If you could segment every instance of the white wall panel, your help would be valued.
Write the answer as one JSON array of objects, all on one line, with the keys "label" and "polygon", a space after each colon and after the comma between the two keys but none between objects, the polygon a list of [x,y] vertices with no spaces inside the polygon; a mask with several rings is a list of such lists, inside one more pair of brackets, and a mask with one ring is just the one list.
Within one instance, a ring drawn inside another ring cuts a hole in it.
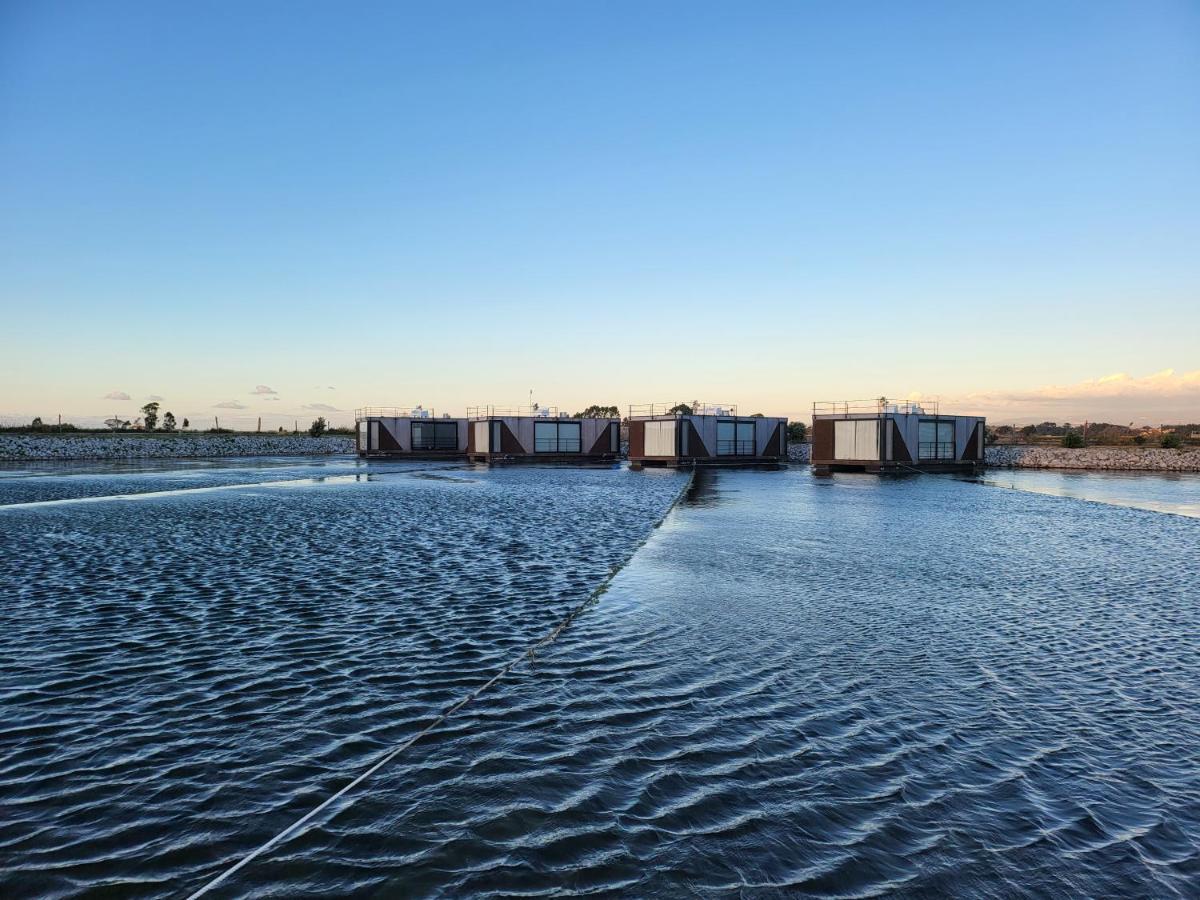
[{"label": "white wall panel", "polygon": [[485,420],[473,423],[475,431],[474,444],[476,452],[490,452],[489,443],[489,422]]}]

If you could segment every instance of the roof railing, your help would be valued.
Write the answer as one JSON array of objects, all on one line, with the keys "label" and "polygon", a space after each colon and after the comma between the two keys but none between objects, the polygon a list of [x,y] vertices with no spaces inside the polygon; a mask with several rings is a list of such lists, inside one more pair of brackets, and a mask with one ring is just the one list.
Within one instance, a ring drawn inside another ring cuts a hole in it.
[{"label": "roof railing", "polygon": [[468,406],[466,412],[468,418],[516,417],[561,418],[558,408],[554,406],[542,406],[538,404],[530,406],[501,407],[486,405]]},{"label": "roof railing", "polygon": [[380,417],[389,418],[436,418],[434,409],[418,405],[413,407],[362,407],[354,410],[355,420],[360,421],[364,419]]},{"label": "roof railing", "polygon": [[813,416],[833,416],[898,414],[903,415],[938,415],[939,402],[936,398],[913,400],[894,400],[883,397],[866,400],[817,401],[813,403]]},{"label": "roof railing", "polygon": [[738,416],[737,405],[728,403],[711,403],[698,401],[682,402],[659,402],[643,404],[630,404],[629,409],[629,418],[643,418],[668,415],[679,415]]}]

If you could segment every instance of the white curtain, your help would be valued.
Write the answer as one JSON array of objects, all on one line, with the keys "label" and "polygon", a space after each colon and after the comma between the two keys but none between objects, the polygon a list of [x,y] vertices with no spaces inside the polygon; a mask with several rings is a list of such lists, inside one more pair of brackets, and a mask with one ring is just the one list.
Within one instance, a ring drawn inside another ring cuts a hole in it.
[{"label": "white curtain", "polygon": [[475,450],[478,452],[490,452],[489,443],[489,422],[486,421],[474,422],[475,434]]},{"label": "white curtain", "polygon": [[646,456],[675,456],[675,433],[676,421],[646,421],[645,426],[645,448],[644,452]]},{"label": "white curtain", "polygon": [[849,461],[871,461],[880,459],[879,444],[879,419],[864,419],[860,420],[834,420],[834,459]]}]

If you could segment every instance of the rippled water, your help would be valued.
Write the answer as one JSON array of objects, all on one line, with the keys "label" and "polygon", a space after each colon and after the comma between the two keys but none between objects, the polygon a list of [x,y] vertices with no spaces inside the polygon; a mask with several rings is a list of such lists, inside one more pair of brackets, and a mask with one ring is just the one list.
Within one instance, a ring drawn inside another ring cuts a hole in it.
[{"label": "rippled water", "polygon": [[1065,470],[992,469],[983,478],[989,484],[1040,493],[1200,518],[1200,473],[1152,473],[1136,471],[1118,472],[1085,472]]},{"label": "rippled water", "polygon": [[[1188,896],[1200,885],[1200,615],[1194,575],[1200,565],[1200,524],[1191,519],[942,478],[812,477],[807,470],[706,473],[588,610],[528,664],[520,666],[294,838],[257,859],[214,892],[216,896],[344,894],[431,896],[593,893],[637,896],[754,895]],[[541,636],[637,547],[684,482],[673,473],[602,470],[429,468],[284,490],[244,487],[125,502],[34,506],[0,511],[4,651],[0,666],[0,862],[6,896],[92,891],[154,896],[184,895],[286,827]]]}]

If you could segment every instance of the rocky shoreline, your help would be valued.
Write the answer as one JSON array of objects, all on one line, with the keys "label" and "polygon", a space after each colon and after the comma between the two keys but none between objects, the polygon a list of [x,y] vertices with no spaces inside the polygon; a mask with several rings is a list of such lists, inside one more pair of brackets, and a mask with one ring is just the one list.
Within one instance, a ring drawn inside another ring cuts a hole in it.
[{"label": "rocky shoreline", "polygon": [[347,454],[355,452],[355,438],[341,435],[314,437],[303,435],[181,434],[183,433],[157,435],[0,435],[0,460],[144,459],[259,456],[301,456]]},{"label": "rocky shoreline", "polygon": [[1185,472],[1200,472],[1200,449],[1169,450],[1160,448],[1124,447],[1096,447],[1074,448],[1004,445],[986,447],[985,460],[989,467],[1128,471]]}]

